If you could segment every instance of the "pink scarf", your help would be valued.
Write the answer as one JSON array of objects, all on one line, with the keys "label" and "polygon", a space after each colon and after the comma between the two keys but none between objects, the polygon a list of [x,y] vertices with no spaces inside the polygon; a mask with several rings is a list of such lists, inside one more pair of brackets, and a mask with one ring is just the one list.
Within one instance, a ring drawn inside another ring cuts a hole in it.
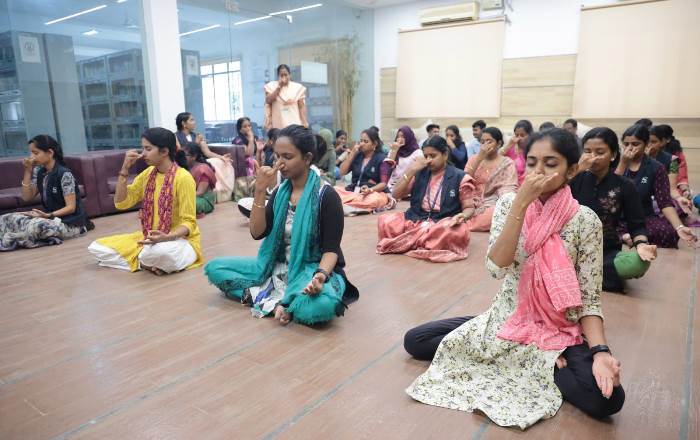
[{"label": "pink scarf", "polygon": [[[157,229],[165,233],[169,233],[171,228],[172,219],[173,197],[173,185],[178,166],[174,161],[172,165],[165,175],[158,202],[159,225]],[[153,229],[155,187],[156,177],[158,173],[157,168],[154,167],[148,178],[144,194],[140,215],[142,230],[144,237],[148,236],[148,231]]]},{"label": "pink scarf", "polygon": [[522,268],[518,286],[518,304],[515,311],[502,326],[498,333],[500,338],[524,344],[535,343],[541,350],[560,350],[583,342],[580,324],[569,321],[566,317],[567,308],[582,306],[580,287],[575,270],[559,233],[578,211],[579,204],[572,196],[568,184],[550,197],[544,204],[538,199],[529,206],[524,217],[523,232],[525,237],[524,248],[528,256]]}]

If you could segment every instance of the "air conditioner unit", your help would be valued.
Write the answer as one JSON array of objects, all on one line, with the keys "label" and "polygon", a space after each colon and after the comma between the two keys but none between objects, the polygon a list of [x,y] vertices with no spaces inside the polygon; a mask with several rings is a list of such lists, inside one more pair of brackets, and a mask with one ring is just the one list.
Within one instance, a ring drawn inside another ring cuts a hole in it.
[{"label": "air conditioner unit", "polygon": [[479,2],[464,2],[466,3],[461,3],[425,9],[420,12],[419,19],[422,26],[462,21],[478,20],[479,6]]}]

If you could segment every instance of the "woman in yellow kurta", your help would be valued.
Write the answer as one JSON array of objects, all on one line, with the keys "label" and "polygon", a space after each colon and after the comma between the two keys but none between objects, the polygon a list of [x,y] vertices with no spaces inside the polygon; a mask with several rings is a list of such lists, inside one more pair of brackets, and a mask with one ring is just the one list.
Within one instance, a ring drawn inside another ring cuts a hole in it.
[{"label": "woman in yellow kurta", "polygon": [[[199,266],[203,263],[198,225],[196,219],[196,192],[195,183],[189,172],[177,166],[174,160],[176,149],[175,135],[167,129],[157,127],[146,130],[141,137],[143,152],[131,150],[126,153],[115,193],[115,206],[119,209],[127,209],[142,201],[142,207],[139,213],[142,230],[133,233],[110,236],[96,240],[87,248],[102,266],[134,271],[145,269],[159,275]],[[132,184],[127,185],[129,170],[140,157],[150,166],[135,178]]]}]

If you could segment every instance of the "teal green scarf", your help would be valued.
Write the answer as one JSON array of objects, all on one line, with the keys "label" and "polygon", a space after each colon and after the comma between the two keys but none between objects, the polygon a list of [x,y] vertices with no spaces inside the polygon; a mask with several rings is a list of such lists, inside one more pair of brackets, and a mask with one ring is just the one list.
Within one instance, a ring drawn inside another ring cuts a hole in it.
[{"label": "teal green scarf", "polygon": [[[319,193],[321,180],[315,172],[309,171],[303,193],[297,205],[292,228],[290,257],[288,262],[287,289],[281,302],[294,316],[295,320],[309,324],[332,319],[335,314],[335,308],[321,307],[322,303],[327,305],[330,298],[339,303],[345,289],[345,283],[342,277],[334,272],[320,294],[312,296],[303,294],[303,290],[311,280],[321,258],[319,227]],[[247,257],[232,257],[216,258],[206,265],[205,273],[209,281],[229,296],[240,299],[245,288],[262,285],[272,274],[275,263],[285,259],[284,231],[292,186],[291,181],[287,180],[280,185],[274,200],[274,214],[271,232],[264,240],[259,249],[257,258]]]}]

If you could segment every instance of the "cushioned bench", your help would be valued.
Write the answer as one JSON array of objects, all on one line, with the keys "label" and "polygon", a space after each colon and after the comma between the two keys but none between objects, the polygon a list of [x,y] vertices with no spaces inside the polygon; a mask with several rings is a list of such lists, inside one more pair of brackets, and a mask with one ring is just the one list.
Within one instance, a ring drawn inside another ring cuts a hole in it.
[{"label": "cushioned bench", "polygon": [[[21,181],[24,174],[24,170],[22,162],[23,158],[0,159],[0,213],[5,213],[19,211],[27,211],[34,208],[41,209],[41,202],[38,193],[34,200],[26,202],[21,197]],[[98,202],[95,172],[91,158],[83,156],[65,156],[66,165],[73,173],[78,183],[81,196],[81,201],[88,216],[93,217],[100,214],[100,207]]]},{"label": "cushioned bench", "polygon": [[[114,195],[119,174],[125,155],[125,150],[91,151],[80,155],[65,156],[65,161],[67,166],[74,174],[78,182],[81,195],[82,202],[88,216],[93,217],[119,212],[114,205]],[[0,214],[10,212],[30,210],[41,207],[40,196],[29,202],[23,202],[21,195],[21,181],[24,171],[22,162],[23,158],[0,159]],[[219,154],[230,154],[236,177],[246,175],[246,163],[244,147],[235,145],[220,144],[211,146],[211,150]],[[133,181],[136,175],[148,167],[143,160],[139,160],[130,170],[129,182]],[[140,205],[136,205],[131,210],[138,209]]]}]

